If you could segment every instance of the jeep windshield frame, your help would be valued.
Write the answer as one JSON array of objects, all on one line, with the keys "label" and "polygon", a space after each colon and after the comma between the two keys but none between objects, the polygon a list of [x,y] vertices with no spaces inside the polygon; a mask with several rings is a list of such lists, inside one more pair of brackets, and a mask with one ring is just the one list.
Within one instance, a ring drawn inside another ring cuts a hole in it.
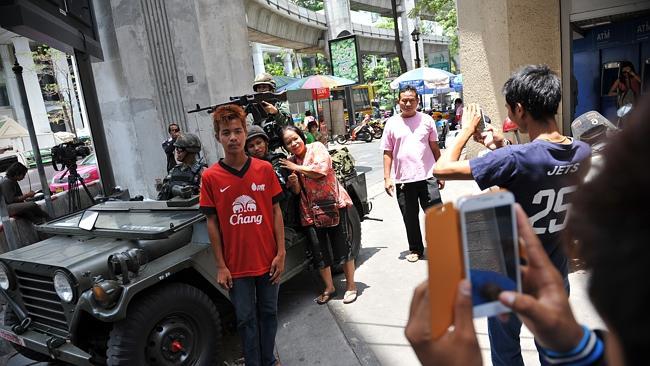
[{"label": "jeep windshield frame", "polygon": [[[205,217],[197,208],[173,208],[144,204],[139,205],[111,205],[101,204],[82,211],[70,214],[41,225],[37,226],[37,230],[45,233],[57,235],[91,236],[138,240],[151,240],[168,238],[172,234],[181,230],[201,220]],[[83,216],[87,211],[96,212],[98,216],[92,229],[86,230],[78,227]]]}]

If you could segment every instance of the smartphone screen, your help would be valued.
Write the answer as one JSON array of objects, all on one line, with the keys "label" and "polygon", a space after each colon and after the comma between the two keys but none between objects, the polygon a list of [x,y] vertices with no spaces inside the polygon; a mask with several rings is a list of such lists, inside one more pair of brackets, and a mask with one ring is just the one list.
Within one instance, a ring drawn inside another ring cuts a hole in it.
[{"label": "smartphone screen", "polygon": [[520,291],[521,287],[520,282],[517,240],[514,212],[512,204],[503,204],[496,206],[467,210],[461,210],[461,221],[463,229],[463,241],[467,276],[470,280],[472,285],[472,298],[474,309],[474,317],[490,316],[510,311],[498,301],[498,296],[501,291]]}]

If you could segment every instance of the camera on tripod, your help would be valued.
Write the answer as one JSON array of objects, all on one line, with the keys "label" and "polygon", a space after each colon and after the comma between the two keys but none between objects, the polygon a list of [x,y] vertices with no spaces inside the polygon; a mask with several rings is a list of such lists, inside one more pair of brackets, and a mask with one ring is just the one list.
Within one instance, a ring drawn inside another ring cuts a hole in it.
[{"label": "camera on tripod", "polygon": [[[83,178],[77,173],[77,159],[88,156],[91,152],[89,147],[77,139],[73,139],[72,141],[63,143],[51,147],[52,163],[54,170],[59,171],[66,169],[63,176],[67,175],[68,185],[68,208],[69,212],[75,212],[79,210],[83,207],[82,200],[79,190],[79,185],[83,188],[88,197],[89,201],[94,205],[96,203],[85,183]],[[58,168],[57,164],[61,165]]]},{"label": "camera on tripod", "polygon": [[[69,167],[72,165],[76,165],[77,158],[82,158],[88,156],[91,152],[89,147],[77,139],[56,145],[51,148],[52,164],[55,170],[60,171],[65,167]],[[61,164],[61,168],[57,168],[57,164]]]}]

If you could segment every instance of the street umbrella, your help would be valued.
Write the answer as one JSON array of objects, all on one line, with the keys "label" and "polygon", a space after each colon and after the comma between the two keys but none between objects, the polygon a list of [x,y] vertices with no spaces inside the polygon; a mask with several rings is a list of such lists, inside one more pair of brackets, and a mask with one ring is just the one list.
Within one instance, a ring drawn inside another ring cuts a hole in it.
[{"label": "street umbrella", "polygon": [[450,87],[454,88],[456,90],[455,91],[459,92],[462,90],[463,86],[463,79],[462,74],[459,74],[451,78],[450,83]]},{"label": "street umbrella", "polygon": [[346,85],[354,84],[355,81],[343,78],[330,75],[313,75],[311,76],[305,77],[297,80],[278,89],[278,91],[304,89],[310,89],[333,88]]},{"label": "street umbrella", "polygon": [[425,89],[449,88],[450,78],[454,76],[453,74],[441,69],[425,67],[415,69],[411,70],[401,75],[392,81],[390,84],[391,89],[397,89],[400,87],[400,83],[407,82],[423,81]]},{"label": "street umbrella", "polygon": [[273,78],[276,84],[276,89],[280,89],[286,85],[291,83],[297,80],[298,78],[286,76],[273,76]]}]

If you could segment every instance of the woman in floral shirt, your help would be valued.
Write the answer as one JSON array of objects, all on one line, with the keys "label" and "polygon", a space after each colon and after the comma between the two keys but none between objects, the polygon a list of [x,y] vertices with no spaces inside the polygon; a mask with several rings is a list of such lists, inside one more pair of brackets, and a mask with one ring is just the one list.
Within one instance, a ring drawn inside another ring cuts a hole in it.
[{"label": "woman in floral shirt", "polygon": [[[343,301],[347,304],[356,300],[357,292],[354,277],[355,266],[350,244],[347,239],[346,222],[346,208],[352,206],[352,201],[349,195],[336,179],[332,164],[332,160],[326,147],[318,141],[308,145],[302,131],[293,126],[288,126],[283,129],[282,134],[284,145],[292,155],[290,159],[281,161],[282,166],[294,172],[301,178],[302,191],[300,203],[301,219],[302,226],[307,227],[314,230],[318,239],[314,249],[314,257],[319,267],[320,274],[325,284],[325,289],[315,301],[319,304],[324,304],[337,295],[332,279],[331,265],[343,263],[347,286]],[[312,207],[314,202],[321,202],[334,199],[339,210],[339,220],[338,225],[330,227],[319,227],[314,218]]]}]

